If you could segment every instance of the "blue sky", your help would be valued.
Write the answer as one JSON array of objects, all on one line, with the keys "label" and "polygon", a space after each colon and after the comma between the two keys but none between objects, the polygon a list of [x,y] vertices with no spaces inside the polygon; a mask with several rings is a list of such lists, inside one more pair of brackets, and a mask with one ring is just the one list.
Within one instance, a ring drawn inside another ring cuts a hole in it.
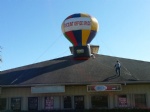
[{"label": "blue sky", "polygon": [[132,59],[146,61],[150,62],[150,50],[149,52],[150,44],[150,0],[86,0],[25,0],[0,0],[0,45],[2,48],[0,54],[3,60],[0,64],[0,70],[5,70],[43,61],[49,60],[60,57],[71,55],[68,47],[73,45],[63,36],[61,29],[61,25],[64,19],[68,16],[75,13],[87,13],[93,16],[98,20],[100,28],[97,34],[91,43],[95,45],[100,45],[100,49],[98,54],[100,54],[112,56]]}]

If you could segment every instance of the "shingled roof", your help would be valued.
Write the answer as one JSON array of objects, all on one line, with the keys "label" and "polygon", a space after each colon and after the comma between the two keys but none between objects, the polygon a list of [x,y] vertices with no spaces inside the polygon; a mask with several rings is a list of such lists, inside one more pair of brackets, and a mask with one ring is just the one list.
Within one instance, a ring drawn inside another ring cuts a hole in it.
[{"label": "shingled roof", "polygon": [[[26,85],[39,84],[58,85],[83,84],[105,83],[110,83],[139,82],[150,82],[150,62],[147,62],[129,59],[115,57],[103,55],[100,55],[96,54],[95,57],[97,58],[91,58],[87,60],[74,60],[72,56],[68,56],[51,60],[46,61],[21,67],[3,71],[0,74],[0,85],[12,85],[10,86],[17,85]],[[121,76],[119,77],[114,75],[116,75],[114,68],[114,64],[115,64],[117,60],[119,60],[122,66],[121,67]]]}]

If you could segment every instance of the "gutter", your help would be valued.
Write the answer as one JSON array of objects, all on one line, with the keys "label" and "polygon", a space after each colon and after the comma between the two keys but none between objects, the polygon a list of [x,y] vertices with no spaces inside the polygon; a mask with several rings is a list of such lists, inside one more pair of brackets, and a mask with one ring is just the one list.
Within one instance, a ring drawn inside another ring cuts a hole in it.
[{"label": "gutter", "polygon": [[8,85],[0,85],[0,87],[26,87],[41,86],[80,86],[83,85],[81,86],[85,85],[84,86],[88,85],[101,84],[120,84],[124,85],[139,84],[150,84],[150,81],[121,81],[119,82],[90,82],[76,83],[64,83],[50,84],[22,84]]}]

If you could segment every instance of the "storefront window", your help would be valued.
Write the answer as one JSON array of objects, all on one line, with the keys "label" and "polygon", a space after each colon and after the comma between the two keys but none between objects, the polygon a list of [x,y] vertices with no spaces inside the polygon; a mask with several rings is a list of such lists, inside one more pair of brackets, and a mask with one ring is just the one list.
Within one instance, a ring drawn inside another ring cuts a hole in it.
[{"label": "storefront window", "polygon": [[21,109],[21,98],[11,98],[11,109],[13,110],[20,111]]},{"label": "storefront window", "polygon": [[72,108],[72,103],[71,96],[64,96],[64,108]]},{"label": "storefront window", "polygon": [[122,108],[127,107],[127,95],[119,95],[118,98],[118,106],[120,107],[124,107]]},{"label": "storefront window", "polygon": [[91,98],[92,108],[108,108],[108,96],[92,96]]},{"label": "storefront window", "polygon": [[38,97],[29,97],[28,100],[28,110],[38,110]]},{"label": "storefront window", "polygon": [[6,110],[6,98],[0,98],[0,110]]},{"label": "storefront window", "polygon": [[84,109],[84,96],[74,96],[74,108],[77,109]]},{"label": "storefront window", "polygon": [[45,109],[47,110],[54,109],[54,98],[52,97],[45,97]]},{"label": "storefront window", "polygon": [[136,94],[134,95],[135,101],[135,107],[140,108],[145,108],[146,106],[146,95],[144,94]]}]

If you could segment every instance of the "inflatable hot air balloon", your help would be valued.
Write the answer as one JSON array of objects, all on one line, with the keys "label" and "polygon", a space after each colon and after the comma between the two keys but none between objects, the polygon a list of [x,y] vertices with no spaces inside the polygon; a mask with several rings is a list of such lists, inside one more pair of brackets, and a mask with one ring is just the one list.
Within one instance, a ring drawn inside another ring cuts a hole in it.
[{"label": "inflatable hot air balloon", "polygon": [[95,36],[98,30],[98,23],[97,19],[87,14],[79,13],[75,14],[69,16],[63,21],[62,26],[62,31],[64,35],[73,45],[73,54],[75,59],[88,59],[91,55],[90,46],[89,44]]}]

